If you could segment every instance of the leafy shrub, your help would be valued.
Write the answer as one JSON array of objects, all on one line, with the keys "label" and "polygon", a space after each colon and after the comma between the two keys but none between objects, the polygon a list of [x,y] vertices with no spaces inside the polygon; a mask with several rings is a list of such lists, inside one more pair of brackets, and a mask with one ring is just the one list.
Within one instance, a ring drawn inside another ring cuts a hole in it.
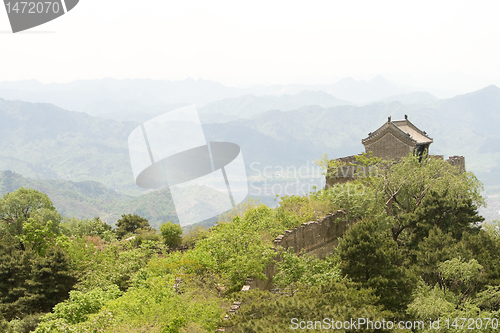
[{"label": "leafy shrub", "polygon": [[309,256],[304,250],[298,257],[290,247],[288,251],[284,251],[281,255],[281,261],[276,264],[276,274],[274,277],[273,282],[280,287],[286,287],[293,283],[299,283],[309,285],[320,285],[332,281],[341,281],[341,273],[337,263],[331,256],[321,260],[313,256]]},{"label": "leafy shrub", "polygon": [[[257,223],[256,219],[261,220],[258,216],[269,218],[270,217],[265,215],[268,211],[264,206],[248,211],[243,219],[236,217],[229,223],[220,223],[212,229],[210,237],[197,243],[195,250],[204,252],[208,254],[212,261],[212,269],[223,277],[224,283],[228,291],[233,291],[240,290],[247,277],[254,277],[265,279],[263,271],[266,266],[274,255],[274,253],[271,249],[271,243],[264,241],[261,235],[261,231],[264,231],[263,227],[266,223]],[[248,217],[249,213],[253,216]]]},{"label": "leafy shrub", "polygon": [[120,219],[116,223],[116,233],[119,238],[123,238],[126,235],[131,234],[129,233],[135,234],[138,229],[146,228],[150,227],[148,220],[139,216],[135,214],[123,214]]},{"label": "leafy shrub", "polygon": [[98,313],[106,302],[117,298],[123,294],[116,285],[110,285],[107,290],[97,288],[85,293],[78,291],[74,291],[70,292],[70,299],[58,304],[54,308],[53,313],[48,314],[42,318],[42,322],[36,332],[49,332],[54,329],[55,325],[63,323],[69,325],[77,324],[86,321],[89,317],[90,314]]},{"label": "leafy shrub", "polygon": [[116,240],[116,235],[111,226],[103,221],[98,217],[91,219],[83,219],[83,220],[72,218],[66,218],[61,225],[66,231],[66,236],[76,236],[80,237],[89,236],[97,236],[109,243]]},{"label": "leafy shrub", "polygon": [[165,244],[169,246],[170,249],[174,249],[178,247],[181,243],[182,239],[182,228],[179,224],[174,224],[170,221],[168,221],[160,226],[160,232],[164,240]]},{"label": "leafy shrub", "polygon": [[[217,328],[224,311],[219,307],[217,297],[212,291],[192,286],[186,286],[180,294],[172,287],[175,280],[172,275],[163,275],[159,277],[149,276],[138,286],[131,288],[121,296],[116,298],[118,290],[114,290],[112,297],[103,297],[102,291],[95,291],[85,294],[72,293],[72,300],[67,302],[59,308],[55,309],[54,313],[46,316],[35,333],[42,333],[57,332],[66,333],[75,332],[79,333],[92,332],[114,333],[119,332],[178,332],[182,327],[189,326],[212,332]],[[71,312],[79,313],[74,317]],[[94,312],[99,308],[98,312]]]},{"label": "leafy shrub", "polygon": [[38,326],[41,319],[41,315],[39,314],[32,314],[24,317],[23,319],[19,320],[13,320],[10,322],[11,330],[12,332],[17,333],[29,333],[35,331]]},{"label": "leafy shrub", "polygon": [[155,242],[160,243],[162,239],[161,235],[158,234],[155,229],[149,228],[141,228],[136,231],[137,234],[133,240],[131,240],[135,247],[138,247],[142,245],[144,241]]},{"label": "leafy shrub", "polygon": [[183,235],[181,245],[186,246],[191,248],[195,246],[197,242],[201,240],[209,237],[209,231],[208,227],[196,226]]},{"label": "leafy shrub", "polygon": [[147,265],[150,259],[155,256],[161,249],[160,244],[145,240],[137,249],[129,241],[122,244],[114,243],[105,247],[103,251],[96,251],[94,247],[82,248],[81,242],[75,251],[81,261],[79,262],[80,270],[80,281],[76,287],[81,291],[87,292],[95,288],[107,289],[111,285],[117,285],[123,291],[127,290],[131,284],[131,280],[135,273]]}]

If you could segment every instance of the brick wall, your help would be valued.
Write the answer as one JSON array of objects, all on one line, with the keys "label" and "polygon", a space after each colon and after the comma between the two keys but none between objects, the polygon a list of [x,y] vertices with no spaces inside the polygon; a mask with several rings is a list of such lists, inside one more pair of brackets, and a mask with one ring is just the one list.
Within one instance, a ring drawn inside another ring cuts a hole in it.
[{"label": "brick wall", "polygon": [[392,134],[387,132],[383,137],[379,139],[371,145],[366,145],[365,148],[366,153],[372,151],[374,156],[386,159],[391,159],[398,160],[403,157],[413,152],[415,146],[411,146],[403,142]]},{"label": "brick wall", "polygon": [[[277,236],[274,242],[274,248],[277,252],[280,248],[284,250],[291,248],[298,255],[303,249],[307,254],[322,258],[333,253],[338,244],[338,240],[346,231],[352,222],[344,220],[345,212],[340,210],[332,214],[328,214],[320,220],[303,223],[299,227],[285,231],[283,235]],[[267,266],[264,272],[267,279],[263,280],[255,279],[251,281],[249,289],[258,288],[262,290],[270,290],[273,285],[272,279],[275,274],[275,262],[282,260],[278,254],[274,261]]]},{"label": "brick wall", "polygon": [[458,167],[462,173],[463,172],[465,171],[465,157],[461,156],[451,156],[445,161],[447,162],[454,166]]}]

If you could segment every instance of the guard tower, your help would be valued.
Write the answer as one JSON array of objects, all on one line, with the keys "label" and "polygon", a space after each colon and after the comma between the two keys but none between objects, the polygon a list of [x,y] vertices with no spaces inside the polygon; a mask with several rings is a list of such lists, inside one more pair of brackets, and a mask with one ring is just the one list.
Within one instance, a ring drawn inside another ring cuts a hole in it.
[{"label": "guard tower", "polygon": [[362,140],[366,153],[372,152],[374,156],[390,160],[398,160],[406,156],[411,153],[421,156],[425,149],[429,154],[429,146],[434,140],[427,136],[426,132],[419,129],[408,120],[408,116],[406,114],[405,119],[401,120],[391,121],[390,115],[387,122],[374,132],[368,134],[368,137]]}]

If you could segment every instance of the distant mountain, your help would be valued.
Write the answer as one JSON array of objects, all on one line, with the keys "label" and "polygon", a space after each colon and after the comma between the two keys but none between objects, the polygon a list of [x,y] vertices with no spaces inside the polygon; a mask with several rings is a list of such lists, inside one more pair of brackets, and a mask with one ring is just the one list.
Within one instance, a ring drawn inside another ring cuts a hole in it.
[{"label": "distant mountain", "polygon": [[334,84],[326,91],[339,98],[349,100],[355,103],[367,103],[371,102],[392,96],[410,92],[405,89],[387,80],[380,76],[377,76],[369,81],[362,81],[364,80],[357,81],[351,78],[344,79]]},{"label": "distant mountain", "polygon": [[437,101],[438,99],[437,97],[427,92],[413,92],[400,95],[396,95],[380,100],[380,102],[387,103],[397,101],[402,103],[403,105],[416,107],[417,106],[423,106]]},{"label": "distant mountain", "polygon": [[239,118],[248,118],[268,110],[275,110],[286,111],[295,110],[301,107],[311,105],[317,105],[323,107],[330,107],[342,105],[348,105],[352,103],[338,99],[335,97],[322,91],[312,91],[306,90],[294,95],[287,94],[279,96],[270,95],[260,96],[250,95],[213,102],[199,109],[201,120],[206,123],[213,122],[224,122],[230,120],[235,120]]},{"label": "distant mountain", "polygon": [[331,157],[339,157],[358,153],[362,150],[361,139],[367,136],[368,132],[372,131],[374,124],[383,124],[387,119],[387,114],[394,112],[404,112],[409,110],[398,102],[388,104],[377,103],[362,107],[352,106],[341,106],[330,108],[322,108],[318,106],[308,106],[292,111],[284,112],[276,110],[270,111],[257,115],[251,119],[231,122],[227,125],[242,125],[255,130],[279,142],[286,143],[290,151],[303,147],[304,152],[300,156],[307,157],[307,160],[317,159],[321,153],[328,152]]},{"label": "distant mountain", "polygon": [[[436,140],[431,149],[436,153],[469,155],[494,154],[500,151],[499,145],[494,143],[499,137],[498,127],[500,111],[500,89],[493,85],[479,91],[443,100],[438,100],[420,108],[409,108],[399,102],[377,103],[361,106],[348,105],[325,108],[318,106],[306,106],[290,111],[271,110],[259,113],[250,118],[231,121],[225,124],[203,124],[208,141],[227,141],[239,144],[242,149],[247,167],[256,161],[262,165],[299,165],[316,158],[325,151],[336,157],[358,153],[363,150],[360,140],[386,121],[388,115],[401,119],[407,113],[411,120]],[[35,104],[0,100],[0,169],[9,169],[34,178],[70,179],[74,181],[93,180],[128,193],[141,193],[139,188],[134,185],[128,154],[127,140],[129,133],[139,124],[134,122],[118,122],[92,117],[87,114],[67,111],[47,104]],[[308,102],[314,97],[323,97],[325,102],[336,102],[334,98],[321,92],[306,92],[296,96],[292,95],[242,98],[222,101],[220,110],[213,104],[201,113],[217,110],[250,114],[256,107],[246,109],[246,105],[269,105],[280,102],[282,108],[303,101]],[[241,107],[234,112],[230,105]]]},{"label": "distant mountain", "polygon": [[[20,100],[29,102],[48,103],[53,104],[65,109],[75,111],[81,111],[92,109],[92,104],[97,102],[102,103],[128,102],[136,108],[140,106],[147,108],[156,107],[165,104],[172,104],[187,103],[201,105],[217,100],[244,95],[243,91],[237,88],[226,87],[219,83],[207,80],[198,79],[198,80],[189,79],[178,81],[172,81],[145,79],[132,79],[118,80],[109,78],[98,80],[81,80],[68,83],[57,83],[43,84],[37,81],[0,82],[0,98],[12,100]],[[103,110],[102,114],[110,113],[117,110]]]},{"label": "distant mountain", "polygon": [[[0,170],[12,170],[27,177],[37,179],[59,179],[77,181],[97,181],[112,189],[131,195],[140,195],[144,190],[135,185],[128,152],[128,135],[139,124],[132,122],[119,122],[93,117],[81,112],[67,111],[49,104],[0,100]],[[242,123],[232,124],[205,124],[204,129],[208,141],[225,141],[237,143],[242,149],[246,164],[249,170],[252,163],[257,161],[261,165],[303,165],[307,160],[316,158],[325,148],[311,148],[308,142],[298,142],[291,146],[289,142],[277,140]]]},{"label": "distant mountain", "polygon": [[[331,158],[355,154],[364,150],[360,140],[384,123],[389,115],[394,119],[402,119],[406,113],[414,124],[434,138],[430,153],[449,155],[465,155],[468,170],[473,170],[491,191],[494,186],[500,192],[500,105],[500,89],[493,85],[478,91],[445,99],[405,105],[399,101],[374,103],[362,106],[347,105],[330,107],[307,105],[288,111],[272,110],[257,112],[273,104],[285,109],[296,103],[307,103],[313,99],[334,102],[333,97],[320,92],[306,92],[298,96],[250,96],[222,101],[216,109],[217,102],[200,113],[205,114],[219,110],[229,113],[241,113],[250,116],[225,123],[203,124],[207,140],[233,142],[240,145],[249,175],[268,166],[300,166],[310,162],[326,151]],[[74,182],[97,181],[114,190],[131,195],[137,195],[145,193],[134,184],[128,153],[127,141],[129,133],[137,126],[138,122],[120,122],[93,117],[81,112],[72,112],[47,104],[0,100],[0,170],[12,170],[30,178],[70,180]],[[427,94],[408,94],[407,100],[429,98]]]},{"label": "distant mountain", "polygon": [[12,170],[30,178],[49,179],[63,179],[77,181],[91,180],[101,182],[111,188],[138,194],[140,190],[134,183],[128,152],[127,140],[129,133],[139,124],[130,122],[122,123],[89,116],[85,113],[68,111],[49,104],[31,103],[16,101],[7,101],[0,99],[0,170]]},{"label": "distant mountain", "polygon": [[149,220],[150,224],[157,229],[160,224],[169,220],[177,224],[178,220],[170,194],[168,190],[152,192],[135,198],[118,193],[97,182],[89,181],[77,182],[61,180],[31,179],[11,171],[0,171],[0,196],[16,190],[21,187],[36,189],[48,195],[59,213],[66,217],[87,218],[99,217],[104,221],[112,225],[124,214],[137,214]]},{"label": "distant mountain", "polygon": [[435,142],[442,142],[445,149],[456,154],[471,155],[480,155],[486,153],[500,153],[500,133],[498,129],[500,125],[500,88],[493,86],[489,86],[471,93],[461,95],[448,99],[440,100],[428,106],[419,109],[414,112],[413,118],[424,126],[427,132],[436,137]]},{"label": "distant mountain", "polygon": [[381,100],[393,96],[411,92],[411,88],[398,85],[387,80],[380,76],[378,76],[369,81],[357,80],[349,77],[341,80],[333,84],[309,85],[292,84],[288,85],[256,86],[252,87],[247,90],[257,95],[270,95],[297,94],[305,90],[316,90],[323,91],[334,96],[339,99],[349,101],[355,104],[365,104]]},{"label": "distant mountain", "polygon": [[189,105],[187,103],[173,104],[162,104],[148,107],[138,102],[126,100],[122,101],[103,100],[99,101],[95,101],[88,104],[81,111],[90,115],[106,119],[118,121],[130,121],[142,123],[161,114]]},{"label": "distant mountain", "polygon": [[[365,104],[382,100],[394,96],[419,91],[433,92],[427,89],[402,86],[378,76],[369,81],[346,78],[332,84],[303,85],[299,84],[265,86],[261,85],[244,89],[226,86],[209,80],[196,80],[190,79],[175,81],[144,79],[129,79],[119,80],[110,78],[97,80],[80,80],[67,83],[54,83],[44,84],[35,80],[6,82],[0,82],[0,98],[37,103],[49,103],[71,111],[83,111],[91,115],[119,121],[142,121],[148,117],[170,110],[177,105],[195,104],[199,108],[206,106],[210,114],[222,113],[224,120],[234,120],[241,114],[247,117],[256,113],[273,109],[285,110],[298,108],[307,105],[318,105],[325,107],[349,104]],[[280,100],[274,100],[268,96],[266,100],[252,101],[249,95],[262,96],[266,95],[274,96],[291,95],[297,97]],[[242,100],[229,100],[208,106],[209,103],[230,99],[237,99],[242,96]],[[319,95],[319,91],[330,95]]]}]

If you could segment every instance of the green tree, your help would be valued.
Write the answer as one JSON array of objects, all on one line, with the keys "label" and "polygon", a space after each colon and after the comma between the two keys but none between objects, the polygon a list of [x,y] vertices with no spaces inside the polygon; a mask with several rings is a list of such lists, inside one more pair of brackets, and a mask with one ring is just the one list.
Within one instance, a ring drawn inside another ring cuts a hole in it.
[{"label": "green tree", "polygon": [[[247,333],[266,332],[282,333],[291,331],[293,317],[307,322],[303,324],[305,328],[308,320],[314,328],[315,321],[321,321],[322,330],[318,326],[310,331],[331,331],[331,320],[342,322],[346,321],[351,322],[353,318],[368,318],[373,321],[391,318],[393,314],[389,311],[383,310],[381,306],[377,304],[377,297],[372,290],[361,288],[359,284],[345,280],[340,282],[329,281],[321,285],[299,290],[293,297],[280,297],[269,292],[254,290],[242,294],[242,305],[235,315],[231,316],[229,321],[224,321],[224,325],[233,332],[243,332]],[[375,332],[365,327],[355,326],[345,332]],[[388,332],[391,330],[377,330],[377,332]],[[324,319],[327,318],[326,325]]]},{"label": "green tree", "polygon": [[440,282],[440,276],[438,272],[438,265],[443,262],[459,257],[471,258],[472,254],[466,247],[464,243],[458,241],[452,236],[451,232],[445,233],[437,227],[434,227],[424,239],[418,243],[418,249],[417,249],[411,253],[411,258],[414,263],[413,269],[417,272],[426,283],[432,286]]},{"label": "green tree", "polygon": [[448,191],[444,190],[441,194],[435,191],[430,191],[423,200],[421,205],[412,213],[407,214],[404,218],[408,222],[404,222],[412,232],[409,234],[408,245],[413,248],[417,246],[423,239],[429,235],[429,231],[434,228],[438,228],[445,233],[449,233],[455,239],[460,240],[464,232],[479,232],[479,222],[484,221],[484,218],[478,214],[477,207],[472,202],[472,198],[467,198],[447,195]]},{"label": "green tree", "polygon": [[405,259],[398,249],[397,243],[390,237],[387,222],[368,219],[364,219],[353,225],[340,240],[336,253],[340,259],[340,268],[343,274],[355,282],[359,282],[366,288],[373,288],[380,299],[380,303],[390,310],[396,312],[402,310],[411,299],[411,294],[416,281],[411,273],[405,266]]},{"label": "green tree", "polygon": [[53,329],[56,323],[77,324],[86,321],[89,317],[89,315],[99,312],[106,302],[118,298],[123,294],[116,285],[112,285],[106,290],[96,288],[86,293],[78,291],[71,291],[69,299],[57,304],[54,308],[52,313],[50,313],[43,317],[42,322],[39,328],[39,331],[44,331]]},{"label": "green tree", "polygon": [[137,229],[150,228],[148,220],[137,215],[133,214],[123,214],[120,219],[116,223],[117,228],[116,233],[119,238],[123,238],[124,235],[136,233]]},{"label": "green tree", "polygon": [[182,245],[192,248],[196,245],[197,242],[210,236],[208,227],[199,226],[195,226],[195,227],[189,229],[189,231],[182,236]]},{"label": "green tree", "polygon": [[66,233],[69,236],[76,236],[80,237],[87,236],[97,236],[109,242],[116,239],[116,235],[111,226],[103,221],[98,217],[91,219],[84,219],[82,220],[74,218],[68,219],[66,217],[61,226],[67,230]]},{"label": "green tree", "polygon": [[[498,287],[489,287],[481,292],[477,289],[481,284],[483,268],[475,259],[466,260],[455,258],[438,264],[437,272],[440,277],[439,283],[432,286],[421,281],[416,289],[413,300],[409,305],[407,311],[414,319],[423,320],[441,320],[440,328],[436,330],[428,328],[418,332],[470,332],[468,318],[473,318],[474,324],[476,318],[483,318],[480,332],[496,332],[490,325],[486,328],[487,318],[498,318],[498,304],[500,304],[500,296]],[[448,317],[450,322],[445,322]]]},{"label": "green tree", "polygon": [[70,259],[62,250],[55,246],[49,247],[43,257],[30,249],[21,250],[18,243],[12,235],[0,231],[0,312],[6,319],[11,320],[15,318],[24,318],[26,315],[50,311],[54,305],[67,298],[69,293],[76,281],[73,271],[70,267]]},{"label": "green tree", "polygon": [[484,267],[484,284],[487,285],[496,286],[500,285],[500,238],[495,229],[485,229],[487,230],[482,229],[476,234],[465,233],[460,243],[472,254],[468,256],[461,256],[468,259],[472,258],[476,259],[480,265]]},{"label": "green tree", "polygon": [[303,251],[299,256],[294,253],[292,248],[287,249],[289,250],[281,252],[281,261],[276,263],[276,273],[272,280],[278,287],[285,287],[295,283],[300,283],[306,285],[319,285],[331,281],[340,281],[341,273],[336,262],[331,256],[324,259],[319,259],[314,256],[309,255]]},{"label": "green tree", "polygon": [[17,316],[22,317],[23,313],[29,312],[30,309],[23,304],[22,299],[27,293],[25,280],[26,281],[30,278],[31,270],[31,263],[35,253],[28,250],[22,252],[18,241],[11,235],[4,230],[0,231],[0,315],[3,315],[9,321],[13,319]]},{"label": "green tree", "polygon": [[54,305],[68,298],[69,292],[73,287],[77,281],[74,272],[70,266],[70,260],[66,254],[58,247],[52,247],[47,250],[45,257],[36,256],[33,260],[29,279],[25,282],[27,291],[25,297],[22,298],[22,301],[28,304],[33,312],[38,312],[43,313],[51,311]]},{"label": "green tree", "polygon": [[[436,222],[452,229],[457,228],[463,230],[463,226],[470,222],[477,222],[482,219],[476,216],[475,210],[486,203],[480,194],[483,185],[471,172],[462,172],[457,168],[442,160],[426,156],[421,157],[409,155],[396,163],[385,161],[378,161],[371,165],[372,160],[365,154],[357,159],[362,166],[377,166],[377,172],[372,172],[368,176],[359,178],[367,185],[374,188],[377,194],[382,196],[387,215],[392,217],[393,223],[391,230],[393,239],[401,245],[406,245],[412,238],[412,234],[420,227],[424,227],[415,239],[422,239]],[[428,205],[427,209],[421,207]]]},{"label": "green tree", "polygon": [[271,243],[264,240],[261,236],[261,229],[264,224],[254,223],[254,218],[256,218],[256,210],[246,212],[243,219],[238,217],[234,218],[232,222],[220,223],[215,227],[211,229],[211,236],[198,242],[196,246],[195,250],[204,252],[208,254],[212,261],[211,267],[214,272],[220,274],[228,291],[232,292],[241,289],[247,277],[254,277],[265,279],[263,271],[273,256],[271,249]]},{"label": "green tree", "polygon": [[14,192],[5,194],[1,200],[0,198],[0,221],[7,224],[12,235],[21,235],[23,231],[23,224],[36,214],[41,224],[45,225],[48,221],[52,221],[51,231],[57,234],[59,233],[59,224],[61,220],[61,216],[57,212],[48,196],[36,190],[23,188],[20,188]]},{"label": "green tree", "polygon": [[51,231],[52,227],[52,221],[48,221],[44,226],[38,218],[30,218],[23,224],[23,231],[21,236],[15,236],[21,243],[29,247],[39,255],[44,255],[47,248],[51,245],[55,245],[55,241],[56,235]]},{"label": "green tree", "polygon": [[181,243],[182,239],[182,235],[183,231],[181,226],[178,224],[174,224],[170,221],[168,221],[160,226],[160,232],[163,239],[165,243],[170,249],[174,249],[178,247]]}]

